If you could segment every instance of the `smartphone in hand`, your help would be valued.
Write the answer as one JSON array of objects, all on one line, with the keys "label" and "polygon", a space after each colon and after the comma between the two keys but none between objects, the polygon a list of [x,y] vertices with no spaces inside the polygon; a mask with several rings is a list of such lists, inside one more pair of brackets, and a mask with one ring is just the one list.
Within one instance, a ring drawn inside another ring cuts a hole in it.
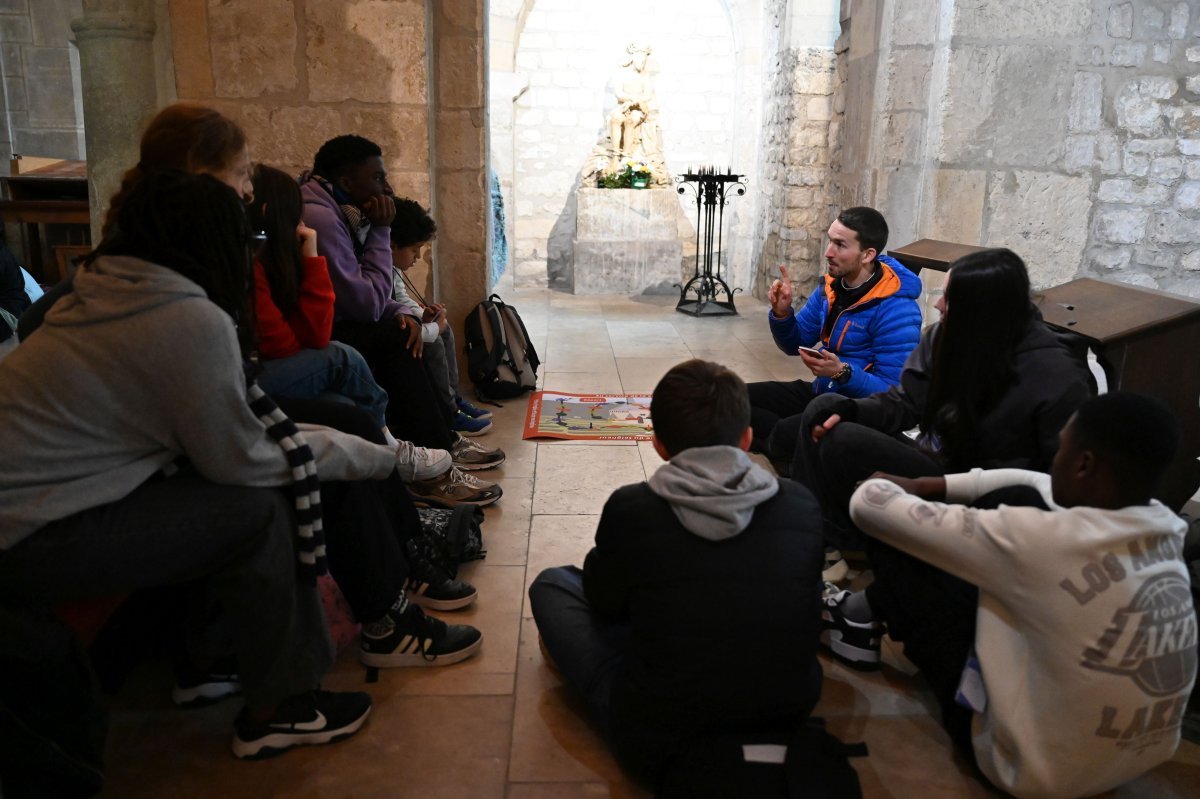
[{"label": "smartphone in hand", "polygon": [[809,347],[799,346],[797,350],[815,358],[822,358],[822,350]]}]

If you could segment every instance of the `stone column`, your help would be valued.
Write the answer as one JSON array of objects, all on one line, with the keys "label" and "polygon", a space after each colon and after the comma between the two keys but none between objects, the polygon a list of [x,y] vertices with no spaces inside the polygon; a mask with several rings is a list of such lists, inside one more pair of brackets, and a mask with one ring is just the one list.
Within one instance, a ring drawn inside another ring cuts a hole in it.
[{"label": "stone column", "polygon": [[93,243],[99,241],[101,226],[111,197],[118,187],[122,173],[137,162],[141,129],[157,105],[153,40],[156,27],[151,0],[84,0],[83,17],[72,21],[80,58]]},{"label": "stone column", "polygon": [[[449,0],[427,4],[429,15],[431,75],[430,108],[431,192],[432,208],[439,230],[435,245],[434,293],[438,300],[447,305],[449,318],[458,326],[474,305],[486,297],[489,289],[490,234],[490,180],[488,176],[488,116],[486,108],[486,0]],[[465,360],[460,348],[460,372],[465,376]]]}]

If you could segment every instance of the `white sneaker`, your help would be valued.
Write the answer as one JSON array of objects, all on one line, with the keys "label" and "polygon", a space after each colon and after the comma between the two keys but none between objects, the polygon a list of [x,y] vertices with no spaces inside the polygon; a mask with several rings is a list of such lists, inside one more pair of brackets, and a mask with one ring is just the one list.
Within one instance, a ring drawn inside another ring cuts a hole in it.
[{"label": "white sneaker", "polygon": [[448,471],[452,465],[452,456],[447,450],[418,447],[408,441],[399,441],[396,453],[396,469],[401,479],[406,483],[438,477]]}]

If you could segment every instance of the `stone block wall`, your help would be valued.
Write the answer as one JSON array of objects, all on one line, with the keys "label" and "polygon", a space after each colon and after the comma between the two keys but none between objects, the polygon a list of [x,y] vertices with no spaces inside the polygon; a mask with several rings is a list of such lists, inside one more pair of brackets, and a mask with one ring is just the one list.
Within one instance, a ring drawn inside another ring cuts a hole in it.
[{"label": "stone block wall", "polygon": [[0,174],[8,175],[10,154],[73,159],[84,158],[84,125],[80,94],[80,68],[78,56],[72,45],[70,21],[82,15],[82,0],[1,0],[0,5],[0,74],[2,81],[0,107],[4,120],[0,125]]},{"label": "stone block wall", "polygon": [[397,193],[430,204],[430,128],[426,9],[424,0],[304,0],[171,0],[171,20],[178,98],[211,104],[246,126],[254,158],[294,174],[311,167],[312,157],[323,142],[342,133],[358,133],[381,145],[390,180]]},{"label": "stone block wall", "polygon": [[786,262],[800,297],[810,292],[822,270],[822,236],[829,223],[829,203],[826,192],[833,115],[835,54],[829,33],[836,21],[832,3],[819,3],[814,0],[773,0],[767,4],[764,17],[764,91],[762,137],[759,151],[758,216],[759,226],[752,293],[763,298],[772,281],[779,276],[778,265]]},{"label": "stone block wall", "polygon": [[834,106],[835,143],[829,189],[835,204],[870,203],[888,215],[894,246],[923,236],[1014,249],[1027,261],[1035,286],[1053,286],[1086,273],[1200,297],[1200,164],[1200,78],[1200,7],[1180,0],[1069,0],[1051,5],[1032,0],[987,5],[967,0],[843,0],[843,35],[839,43]]}]

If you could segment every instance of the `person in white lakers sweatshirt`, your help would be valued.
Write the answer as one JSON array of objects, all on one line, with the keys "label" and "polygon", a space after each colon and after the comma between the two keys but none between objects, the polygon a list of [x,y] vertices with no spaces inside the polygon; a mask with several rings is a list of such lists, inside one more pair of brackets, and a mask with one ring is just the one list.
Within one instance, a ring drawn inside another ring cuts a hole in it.
[{"label": "person in white lakers sweatshirt", "polygon": [[[867,605],[860,594],[836,592],[826,597],[825,626],[846,657],[878,640],[884,625],[931,682],[948,729],[990,782],[1019,797],[1080,797],[1111,789],[1171,758],[1179,742],[1181,718],[1197,672],[1197,621],[1181,551],[1187,525],[1152,495],[1178,444],[1178,427],[1170,412],[1155,400],[1121,391],[1088,400],[1065,426],[1050,475],[1014,469],[980,470],[940,477],[908,479],[879,474],[863,483],[852,497],[851,516],[885,556],[876,560],[876,579],[887,587]],[[978,604],[965,603],[953,581],[977,588]]]}]

